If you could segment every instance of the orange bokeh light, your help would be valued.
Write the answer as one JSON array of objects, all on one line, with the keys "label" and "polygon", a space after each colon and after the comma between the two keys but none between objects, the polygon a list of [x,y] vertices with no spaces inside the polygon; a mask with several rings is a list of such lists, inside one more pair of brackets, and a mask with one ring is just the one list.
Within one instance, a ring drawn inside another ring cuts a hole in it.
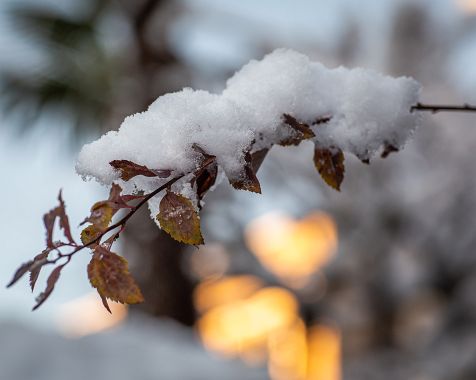
[{"label": "orange bokeh light", "polygon": [[110,301],[109,304],[112,314],[105,309],[100,299],[96,293],[91,293],[67,303],[61,307],[58,322],[60,330],[66,337],[80,337],[97,333],[114,327],[122,323],[127,316],[128,311],[126,306],[122,304]]},{"label": "orange bokeh light", "polygon": [[265,215],[251,222],[246,230],[245,236],[247,245],[265,267],[289,285],[298,288],[306,285],[309,277],[328,262],[336,252],[337,244],[337,228],[332,218],[323,212],[315,212],[300,220],[295,220],[285,215],[273,213]]},{"label": "orange bokeh light", "polygon": [[476,0],[456,0],[456,2],[460,9],[467,13],[476,14]]}]

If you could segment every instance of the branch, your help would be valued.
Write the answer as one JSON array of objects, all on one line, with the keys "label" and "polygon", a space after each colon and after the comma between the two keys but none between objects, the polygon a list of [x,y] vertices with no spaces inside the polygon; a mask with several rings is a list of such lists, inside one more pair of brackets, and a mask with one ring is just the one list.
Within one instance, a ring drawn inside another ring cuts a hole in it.
[{"label": "branch", "polygon": [[411,111],[428,111],[433,113],[444,112],[476,112],[476,106],[472,106],[468,104],[465,104],[461,106],[447,105],[432,105],[417,103],[416,105],[411,107]]},{"label": "branch", "polygon": [[71,252],[67,254],[60,254],[56,259],[47,261],[50,264],[54,264],[59,260],[66,257],[68,263],[72,256],[83,249],[94,245],[99,243],[100,241],[106,234],[119,227],[121,227],[121,231],[129,219],[148,201],[163,190],[169,187],[184,176],[183,174],[172,179],[147,195],[135,206],[121,219],[112,225],[102,232],[93,240],[86,244],[78,246]]}]

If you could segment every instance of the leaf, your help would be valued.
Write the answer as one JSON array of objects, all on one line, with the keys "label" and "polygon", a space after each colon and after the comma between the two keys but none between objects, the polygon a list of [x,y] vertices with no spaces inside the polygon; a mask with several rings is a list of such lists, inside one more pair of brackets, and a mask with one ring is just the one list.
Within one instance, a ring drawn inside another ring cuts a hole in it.
[{"label": "leaf", "polygon": [[131,195],[121,195],[122,190],[120,186],[116,184],[112,184],[108,200],[96,202],[91,208],[90,216],[85,219],[81,224],[82,225],[88,222],[92,224],[81,231],[81,240],[83,244],[87,244],[94,240],[106,230],[112,220],[113,217],[119,209],[126,208],[130,209],[134,207],[128,205],[126,202],[137,199],[143,199],[143,196]]},{"label": "leaf", "polygon": [[199,201],[202,200],[207,191],[215,184],[217,177],[218,171],[218,167],[216,163],[214,165],[210,165],[199,172],[195,178],[195,181],[197,189],[197,196]]},{"label": "leaf", "polygon": [[128,160],[114,160],[109,163],[117,170],[119,170],[121,174],[120,178],[126,181],[130,180],[130,179],[140,175],[148,177],[152,177],[167,178],[172,174],[172,170],[150,169],[143,165],[140,165]]},{"label": "leaf", "polygon": [[295,118],[288,114],[283,114],[284,123],[288,125],[292,130],[292,134],[279,142],[279,145],[286,146],[294,145],[298,145],[301,141],[315,137],[315,135],[310,126],[304,123],[301,123],[295,119]]},{"label": "leaf", "polygon": [[16,271],[11,281],[7,284],[7,288],[12,286],[13,285],[25,274],[29,271],[32,264],[33,264],[33,260],[31,260],[27,262],[22,264]]},{"label": "leaf", "polygon": [[43,252],[35,257],[34,259],[27,262],[21,265],[16,271],[11,281],[7,285],[7,287],[10,287],[16,283],[20,279],[29,271],[40,271],[41,267],[47,263],[47,257],[50,250],[48,249]]},{"label": "leaf", "polygon": [[177,241],[193,245],[198,245],[204,243],[200,228],[200,219],[197,211],[191,201],[182,195],[167,191],[160,203],[159,208],[159,213],[156,217],[160,224],[161,228]]},{"label": "leaf", "polygon": [[201,155],[200,166],[202,169],[206,167],[215,161],[216,161],[216,156],[208,153],[196,143],[192,144],[192,149]]},{"label": "leaf", "polygon": [[30,268],[30,276],[29,281],[31,290],[34,291],[35,285],[41,270],[44,264],[46,264],[48,255],[49,254],[49,250],[41,253],[36,256],[33,261],[33,265]]},{"label": "leaf", "polygon": [[[191,148],[200,155],[200,168],[196,172],[194,176],[191,181],[191,185],[193,188],[196,184],[197,194],[198,201],[202,200],[207,191],[215,184],[218,172],[218,167],[216,161],[216,156],[212,155],[208,153],[202,148],[198,144],[194,143]],[[198,202],[199,208],[200,206],[200,202]]]},{"label": "leaf", "polygon": [[89,244],[100,236],[104,231],[104,229],[100,229],[95,225],[89,225],[89,226],[83,229],[81,233],[81,240],[84,245],[88,245]]},{"label": "leaf", "polygon": [[69,219],[66,213],[65,208],[65,204],[62,198],[62,191],[60,190],[58,197],[60,204],[58,208],[58,214],[60,223],[60,227],[63,231],[65,236],[68,240],[70,243],[74,243],[74,240],[72,236],[70,228]]},{"label": "leaf", "polygon": [[65,206],[64,202],[62,198],[62,191],[60,190],[58,197],[59,205],[47,213],[43,217],[44,223],[46,230],[46,244],[49,248],[54,246],[53,241],[53,235],[54,225],[57,218],[59,218],[60,223],[60,228],[62,229],[65,236],[71,244],[75,242],[71,234],[69,220],[65,210]]},{"label": "leaf", "polygon": [[386,142],[384,144],[384,148],[381,154],[381,158],[387,158],[391,153],[398,152],[399,150],[397,147],[390,143]]},{"label": "leaf", "polygon": [[340,191],[340,186],[344,178],[345,167],[344,166],[344,156],[342,150],[332,146],[328,148],[316,146],[314,153],[314,163],[316,168],[326,183],[333,188]]},{"label": "leaf", "polygon": [[140,289],[131,275],[128,268],[128,263],[126,259],[100,246],[97,246],[87,269],[89,279],[92,286],[97,289],[105,307],[110,313],[111,311],[107,303],[107,299],[121,303],[132,304],[142,303],[144,299]]},{"label": "leaf", "polygon": [[60,276],[61,271],[66,264],[64,264],[57,267],[53,270],[48,278],[47,283],[46,289],[41,293],[39,295],[36,299],[37,304],[33,307],[33,311],[37,309],[46,301],[53,291],[56,283],[58,280]]},{"label": "leaf", "polygon": [[231,185],[236,189],[245,190],[257,193],[261,193],[261,189],[259,181],[256,176],[255,171],[252,164],[252,158],[251,153],[247,152],[244,157],[245,163],[244,169],[241,175],[238,179],[230,179]]}]

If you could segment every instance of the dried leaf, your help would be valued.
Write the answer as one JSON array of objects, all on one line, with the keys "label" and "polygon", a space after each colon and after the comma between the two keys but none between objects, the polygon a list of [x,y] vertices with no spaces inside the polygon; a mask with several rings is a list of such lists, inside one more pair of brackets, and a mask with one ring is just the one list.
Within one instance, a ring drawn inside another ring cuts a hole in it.
[{"label": "dried leaf", "polygon": [[251,154],[251,160],[254,173],[257,173],[261,165],[269,151],[269,149],[268,148],[264,148]]},{"label": "dried leaf", "polygon": [[34,291],[35,285],[41,270],[44,264],[46,264],[49,251],[44,251],[36,256],[33,261],[33,264],[30,268],[30,276],[29,281],[31,290]]},{"label": "dried leaf", "polygon": [[[207,191],[215,184],[218,172],[218,167],[216,161],[216,156],[212,155],[208,153],[202,148],[198,144],[194,143],[191,148],[198,153],[201,157],[200,162],[200,166],[191,182],[192,187],[196,186],[197,192],[197,196],[199,201],[203,198]],[[200,208],[200,201],[199,206]]]},{"label": "dried leaf", "polygon": [[60,190],[58,198],[60,205],[58,208],[58,211],[60,223],[60,227],[63,231],[65,236],[68,240],[70,243],[74,243],[74,240],[72,236],[70,228],[69,219],[66,213],[65,208],[65,204],[62,198],[62,191]]},{"label": "dried leaf", "polygon": [[344,156],[341,149],[334,147],[320,147],[316,145],[314,153],[314,163],[316,168],[326,183],[333,188],[339,191],[344,177],[344,173],[345,169],[344,164]]},{"label": "dried leaf", "polygon": [[204,243],[200,228],[200,219],[197,211],[191,201],[182,195],[167,191],[160,203],[159,209],[159,213],[156,217],[160,224],[161,228],[177,241],[193,245],[198,245]]},{"label": "dried leaf", "polygon": [[104,229],[100,229],[95,225],[89,225],[89,226],[83,229],[81,233],[81,240],[84,245],[88,245],[89,244],[100,236],[104,231]]},{"label": "dried leaf", "polygon": [[96,288],[107,310],[111,312],[107,303],[107,299],[122,303],[131,304],[136,304],[144,301],[141,291],[128,270],[128,264],[126,259],[100,246],[96,246],[93,257],[88,265],[88,277],[92,286]]},{"label": "dried leaf", "polygon": [[255,173],[252,162],[252,158],[251,153],[247,152],[244,157],[245,161],[245,166],[240,178],[236,179],[230,179],[231,185],[236,189],[245,190],[257,193],[261,193],[261,189],[259,181]]},{"label": "dried leaf", "polygon": [[22,264],[16,271],[12,279],[7,285],[7,287],[11,287],[13,285],[25,274],[30,270],[30,268],[34,261],[32,260]]},{"label": "dried leaf", "polygon": [[36,310],[37,309],[46,301],[53,291],[56,283],[58,280],[60,276],[61,271],[66,264],[64,264],[57,267],[53,270],[48,278],[47,283],[46,289],[36,298],[36,304],[33,308],[32,310]]},{"label": "dried leaf", "polygon": [[200,168],[204,168],[216,161],[216,156],[212,155],[208,153],[201,147],[197,144],[195,143],[193,144],[192,145],[192,149],[201,155],[200,166]]},{"label": "dried leaf", "polygon": [[315,137],[315,135],[310,126],[304,123],[300,123],[297,119],[288,114],[283,114],[284,123],[288,125],[292,130],[292,134],[279,142],[279,145],[286,146],[297,145],[304,140],[309,139]]},{"label": "dried leaf", "polygon": [[148,177],[153,177],[166,178],[173,174],[171,170],[154,169],[150,169],[143,165],[140,165],[130,161],[126,160],[114,160],[110,162],[111,166],[120,171],[121,175],[120,178],[126,181],[130,180],[130,179],[140,175]]},{"label": "dried leaf", "polygon": [[108,227],[113,217],[119,209],[126,208],[130,209],[134,207],[128,205],[126,202],[137,199],[143,199],[143,196],[131,195],[121,195],[122,190],[120,186],[116,184],[112,184],[108,200],[97,202],[91,207],[91,214],[80,224],[82,225],[88,222],[92,223],[81,232],[81,240],[83,244],[87,244],[99,237]]},{"label": "dried leaf", "polygon": [[75,243],[71,234],[69,222],[65,209],[65,205],[62,196],[62,191],[60,190],[58,197],[59,205],[47,213],[43,217],[44,223],[46,230],[46,243],[47,247],[53,247],[53,235],[54,225],[57,218],[59,218],[60,224],[60,228],[62,229],[65,236],[70,243]]},{"label": "dried leaf", "polygon": [[13,285],[27,273],[27,272],[32,271],[40,270],[41,267],[47,263],[47,257],[50,250],[48,249],[43,252],[35,257],[34,259],[27,262],[21,265],[16,271],[11,281],[7,285],[7,287],[11,287]]},{"label": "dried leaf", "polygon": [[215,184],[217,177],[218,171],[218,167],[216,163],[214,165],[210,165],[202,170],[200,170],[196,177],[194,181],[196,185],[198,201],[202,200],[207,191]]}]

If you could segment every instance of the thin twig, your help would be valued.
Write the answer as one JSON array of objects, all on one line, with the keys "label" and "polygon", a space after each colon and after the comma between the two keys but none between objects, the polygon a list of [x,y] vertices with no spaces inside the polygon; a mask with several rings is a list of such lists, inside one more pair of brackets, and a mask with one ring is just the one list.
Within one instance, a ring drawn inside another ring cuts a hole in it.
[{"label": "thin twig", "polygon": [[433,113],[442,112],[476,112],[476,106],[468,105],[470,104],[465,104],[461,106],[449,105],[432,105],[417,103],[416,105],[411,107],[411,111],[428,111]]},{"label": "thin twig", "polygon": [[71,252],[67,254],[61,254],[56,258],[52,260],[48,260],[47,264],[54,264],[65,257],[68,263],[72,256],[85,248],[87,248],[100,242],[101,239],[109,232],[119,227],[124,227],[126,223],[146,202],[165,189],[169,187],[183,177],[185,176],[183,174],[172,179],[155,190],[148,194],[121,219],[109,227],[98,235],[95,239],[91,241],[86,244],[78,246]]}]

